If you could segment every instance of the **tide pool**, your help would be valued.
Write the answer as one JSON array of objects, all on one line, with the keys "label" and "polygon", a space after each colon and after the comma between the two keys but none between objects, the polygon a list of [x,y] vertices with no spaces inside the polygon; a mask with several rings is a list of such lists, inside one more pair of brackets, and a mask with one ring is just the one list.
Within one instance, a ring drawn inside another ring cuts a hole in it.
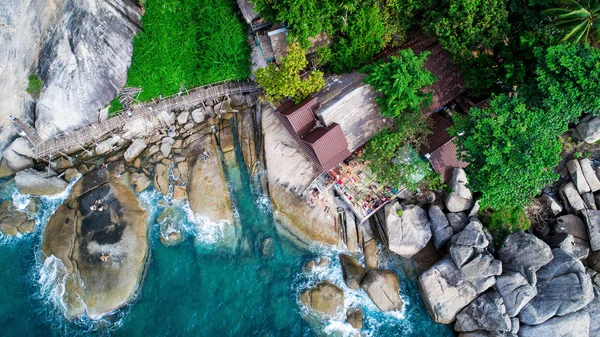
[{"label": "tide pool", "polygon": [[[229,181],[233,205],[239,225],[236,234],[236,245],[221,245],[222,231],[217,227],[210,231],[198,231],[193,223],[193,216],[185,204],[172,204],[179,209],[186,239],[175,247],[165,247],[159,240],[160,228],[155,219],[171,201],[151,189],[141,193],[138,197],[149,212],[150,253],[143,282],[136,298],[128,305],[97,321],[82,319],[70,323],[63,317],[58,299],[61,292],[58,269],[40,262],[40,244],[43,234],[43,228],[49,217],[67,195],[42,199],[42,212],[37,216],[36,232],[17,238],[0,237],[0,335],[7,336],[294,336],[334,335],[339,336],[353,336],[357,331],[341,321],[320,322],[298,303],[298,298],[303,289],[322,280],[328,280],[345,290],[345,308],[360,307],[365,315],[365,336],[454,336],[449,327],[433,323],[423,305],[415,281],[405,276],[401,266],[384,254],[382,266],[399,273],[405,309],[401,312],[380,313],[364,292],[351,290],[345,287],[337,255],[341,252],[330,247],[315,246],[302,250],[285,238],[279,236],[272,219],[270,205],[266,196],[254,188],[241,159],[238,171],[234,172],[238,178]],[[0,198],[24,206],[28,199],[18,194],[13,182],[2,181]],[[312,258],[329,258],[331,262],[329,266],[315,269],[308,273],[302,273],[302,265]],[[272,244],[265,250],[264,243],[271,240]]]}]

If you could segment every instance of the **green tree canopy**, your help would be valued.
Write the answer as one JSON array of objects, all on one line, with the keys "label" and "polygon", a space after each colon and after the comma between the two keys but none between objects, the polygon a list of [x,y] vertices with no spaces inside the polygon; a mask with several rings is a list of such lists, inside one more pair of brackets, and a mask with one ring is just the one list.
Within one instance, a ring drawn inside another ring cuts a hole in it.
[{"label": "green tree canopy", "polygon": [[591,43],[597,45],[600,41],[600,1],[596,0],[568,0],[563,7],[546,9],[543,13],[554,18],[552,26],[561,32],[562,36],[562,41],[569,41],[575,43]]},{"label": "green tree canopy", "polygon": [[452,54],[458,61],[473,58],[474,52],[482,53],[492,49],[497,44],[505,40],[509,26],[508,21],[507,0],[441,0],[434,11],[430,11],[425,17],[425,29],[439,37],[441,45]]},{"label": "green tree canopy", "polygon": [[538,100],[537,104],[546,110],[551,112],[551,116],[561,119],[556,122],[564,122],[559,127],[560,132],[566,131],[568,123],[574,123],[584,113],[600,114],[600,50],[593,48],[588,45],[563,45],[551,46],[546,50],[538,50],[538,65],[536,69],[536,76],[537,86],[535,91],[530,95]]},{"label": "green tree canopy", "polygon": [[497,210],[518,208],[527,205],[543,186],[555,180],[559,176],[551,170],[560,160],[561,145],[558,136],[549,126],[550,122],[546,113],[538,109],[528,107],[523,99],[518,96],[499,95],[490,100],[490,107],[486,109],[473,108],[468,115],[456,119],[454,129],[450,132],[457,137],[456,142],[461,159],[470,163],[465,169],[468,175],[470,188],[478,192],[482,192],[481,203],[482,207],[490,207]]},{"label": "green tree canopy", "polygon": [[312,93],[322,88],[325,84],[322,72],[314,70],[309,74],[303,78],[300,73],[308,64],[304,51],[298,44],[291,44],[288,48],[288,54],[282,58],[280,65],[275,64],[271,64],[264,68],[258,69],[255,74],[257,84],[265,90],[267,99],[273,102],[289,97],[297,103],[308,96]]},{"label": "green tree canopy", "polygon": [[422,109],[431,103],[432,93],[426,93],[424,89],[434,83],[436,79],[424,66],[428,53],[416,55],[409,49],[399,51],[399,55],[390,57],[389,61],[376,63],[365,67],[362,71],[367,73],[364,82],[371,85],[379,95],[375,99],[379,106],[383,116],[393,118],[394,122],[393,127],[380,132],[368,142],[365,152],[366,159],[371,162],[370,167],[379,179],[395,186],[403,185],[409,187],[413,187],[413,176],[425,173],[427,165],[419,165],[418,160],[407,160],[412,156],[407,145],[418,146],[424,142],[426,136],[429,132],[427,119],[422,116]]}]

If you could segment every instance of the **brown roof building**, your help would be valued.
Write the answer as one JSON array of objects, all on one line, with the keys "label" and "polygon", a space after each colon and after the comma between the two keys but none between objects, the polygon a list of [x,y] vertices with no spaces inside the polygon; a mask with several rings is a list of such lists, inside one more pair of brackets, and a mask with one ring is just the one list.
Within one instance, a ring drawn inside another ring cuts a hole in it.
[{"label": "brown roof building", "polygon": [[432,121],[432,131],[428,138],[427,143],[421,147],[420,151],[429,161],[435,171],[442,175],[444,181],[448,181],[451,177],[453,168],[464,168],[469,164],[458,159],[456,146],[453,142],[455,138],[450,135],[447,129],[454,124],[440,113],[434,113],[431,115]]},{"label": "brown roof building", "polygon": [[316,98],[307,98],[298,104],[294,104],[290,99],[286,101],[274,112],[276,116],[306,154],[321,172],[327,172],[335,167],[350,155],[346,139],[340,125],[333,123],[328,127],[319,125],[315,117],[314,112],[319,106]]}]

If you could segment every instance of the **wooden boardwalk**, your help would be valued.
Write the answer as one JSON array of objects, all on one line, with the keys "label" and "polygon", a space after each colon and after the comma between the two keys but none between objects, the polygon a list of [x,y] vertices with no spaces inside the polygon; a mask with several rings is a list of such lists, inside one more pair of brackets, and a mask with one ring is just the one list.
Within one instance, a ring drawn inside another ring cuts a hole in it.
[{"label": "wooden boardwalk", "polygon": [[41,140],[36,131],[33,127],[17,118],[13,118],[13,122],[29,141],[32,145],[36,159],[48,160],[59,155],[67,156],[67,153],[77,149],[86,151],[86,146],[100,141],[114,132],[119,133],[129,123],[144,123],[148,121],[150,126],[154,128],[168,126],[163,119],[156,117],[160,114],[174,110],[184,110],[202,104],[206,101],[223,97],[229,97],[229,95],[255,92],[259,89],[254,82],[247,81],[243,82],[223,82],[193,89],[184,94],[178,94],[151,102],[142,103],[135,105],[129,110],[120,111],[118,115],[72,131],[65,132],[47,140]]}]

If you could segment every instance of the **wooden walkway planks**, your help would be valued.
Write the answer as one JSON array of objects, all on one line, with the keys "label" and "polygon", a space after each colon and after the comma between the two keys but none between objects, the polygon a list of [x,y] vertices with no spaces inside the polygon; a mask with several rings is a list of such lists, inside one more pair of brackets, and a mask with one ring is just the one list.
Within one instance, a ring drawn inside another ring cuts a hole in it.
[{"label": "wooden walkway planks", "polygon": [[[12,118],[18,129],[25,133],[27,138],[33,147],[36,159],[45,159],[52,158],[58,154],[62,154],[72,148],[85,146],[100,140],[113,131],[122,129],[127,123],[136,122],[141,119],[152,126],[156,125],[163,126],[163,121],[156,116],[161,112],[182,109],[188,109],[200,104],[207,100],[222,97],[228,97],[233,94],[242,94],[258,91],[258,87],[254,82],[248,81],[244,82],[223,82],[196,88],[187,92],[187,94],[178,94],[163,98],[159,100],[135,105],[129,110],[121,110],[118,115],[110,118],[73,131],[63,133],[51,139],[41,140],[34,127],[16,118]],[[159,121],[155,124],[149,122],[154,120]],[[132,116],[127,116],[130,111]]]}]

